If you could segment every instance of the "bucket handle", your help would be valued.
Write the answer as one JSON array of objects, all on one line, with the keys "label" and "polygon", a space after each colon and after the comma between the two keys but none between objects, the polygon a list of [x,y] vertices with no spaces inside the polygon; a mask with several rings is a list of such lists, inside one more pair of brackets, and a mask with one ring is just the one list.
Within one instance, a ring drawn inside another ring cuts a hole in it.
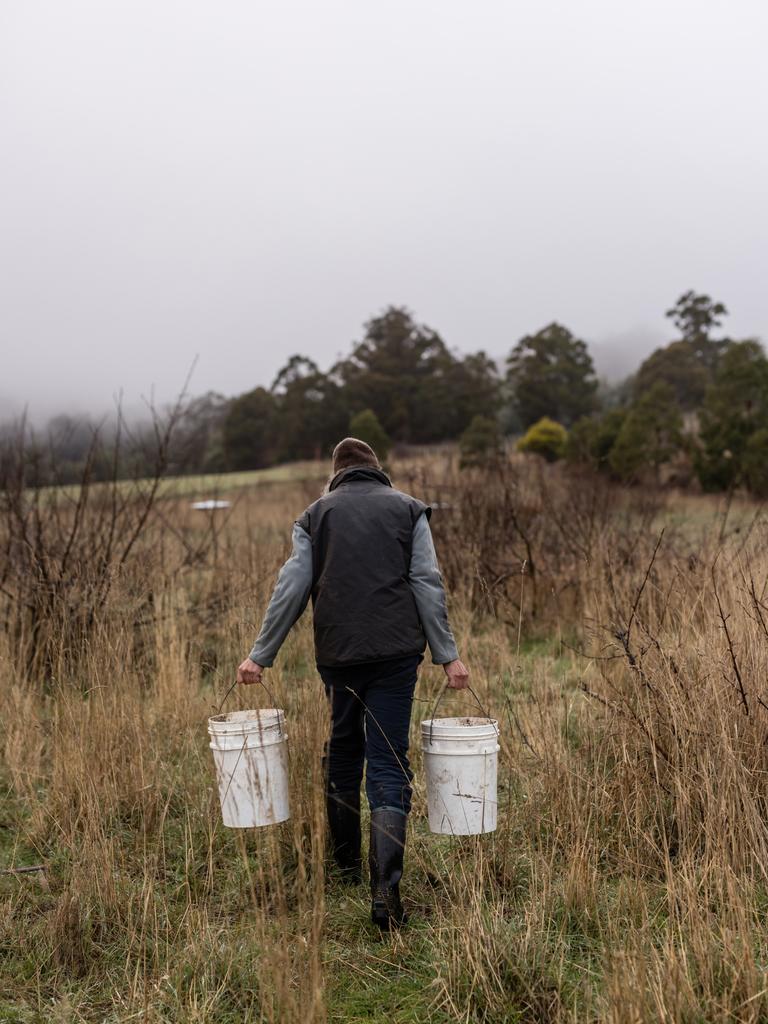
[{"label": "bucket handle", "polygon": [[[235,688],[238,684],[237,678],[228,689],[217,709],[217,714],[220,714],[225,703]],[[263,686],[274,708],[276,704],[274,696],[272,692],[267,686],[263,679],[259,679],[258,683]],[[282,734],[282,728],[279,716],[277,722],[279,734]]]},{"label": "bucket handle", "polygon": [[[443,698],[448,687],[448,681],[447,678],[439,693],[434,705],[430,719],[429,744],[432,745],[433,739],[433,732],[435,716],[438,706]],[[465,688],[468,689],[485,718],[492,724],[493,720],[484,707],[473,688],[469,685]],[[498,726],[494,724],[494,727],[498,736]]]}]

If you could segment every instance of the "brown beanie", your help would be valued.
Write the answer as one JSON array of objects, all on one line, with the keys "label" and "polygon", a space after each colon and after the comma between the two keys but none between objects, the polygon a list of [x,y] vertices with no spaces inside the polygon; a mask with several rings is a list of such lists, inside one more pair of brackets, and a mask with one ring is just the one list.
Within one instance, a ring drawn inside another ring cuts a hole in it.
[{"label": "brown beanie", "polygon": [[380,463],[373,449],[365,442],[355,438],[347,437],[337,444],[333,452],[332,461],[332,470],[334,475],[353,466],[366,466],[381,469]]}]

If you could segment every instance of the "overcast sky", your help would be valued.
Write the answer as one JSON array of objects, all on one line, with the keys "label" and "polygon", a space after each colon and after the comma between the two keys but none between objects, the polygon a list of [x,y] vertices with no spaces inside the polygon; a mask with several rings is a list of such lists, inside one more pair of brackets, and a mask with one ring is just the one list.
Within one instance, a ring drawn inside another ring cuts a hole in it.
[{"label": "overcast sky", "polygon": [[199,354],[191,390],[233,394],[265,383],[294,351],[309,354],[325,368],[360,335],[362,322],[389,303],[406,304],[453,347],[504,356],[518,338],[557,318],[593,346],[604,368],[623,356],[630,365],[671,334],[662,312],[691,286],[726,302],[730,335],[768,337],[768,129],[768,4],[763,0],[188,0],[0,0],[0,417],[28,401],[35,416],[74,408],[107,409],[121,387],[130,405],[153,388],[160,399],[170,398]]}]

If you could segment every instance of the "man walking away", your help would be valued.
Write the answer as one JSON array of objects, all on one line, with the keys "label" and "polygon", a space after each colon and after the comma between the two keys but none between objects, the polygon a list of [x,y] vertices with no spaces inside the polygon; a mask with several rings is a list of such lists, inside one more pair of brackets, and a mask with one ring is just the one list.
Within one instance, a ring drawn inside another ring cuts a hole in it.
[{"label": "man walking away", "polygon": [[406,922],[399,894],[413,775],[408,760],[409,723],[418,668],[428,641],[434,663],[443,665],[451,688],[467,687],[469,672],[459,658],[448,620],[444,590],[429,527],[430,507],[393,487],[372,449],[363,441],[346,437],[333,451],[333,473],[325,493],[304,512],[293,528],[293,552],[281,570],[256,643],[237,673],[240,683],[259,682],[312,595],[316,661],[330,705],[332,726],[324,760],[327,812],[334,858],[345,880],[361,882],[360,788],[365,764],[366,792],[371,811],[369,859],[373,922],[385,931]]}]

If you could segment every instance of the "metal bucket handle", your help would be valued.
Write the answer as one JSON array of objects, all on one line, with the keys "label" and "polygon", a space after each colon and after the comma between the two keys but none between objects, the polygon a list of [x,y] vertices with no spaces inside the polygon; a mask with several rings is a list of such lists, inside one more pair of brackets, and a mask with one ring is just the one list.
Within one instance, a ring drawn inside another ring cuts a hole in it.
[{"label": "metal bucket handle", "polygon": [[[433,742],[433,733],[435,714],[448,686],[447,678],[439,693],[430,718],[429,743],[431,746]],[[499,731],[497,726],[482,704],[473,688],[468,684],[466,689],[468,689],[482,713],[489,723],[493,724],[497,735]]]},{"label": "metal bucket handle", "polygon": [[[229,688],[225,694],[220,704],[217,709],[217,714],[220,714],[225,703],[235,688],[238,684],[238,680],[236,679]],[[267,686],[263,679],[258,679],[258,683],[263,686],[271,702],[273,709],[277,707],[273,693]],[[277,723],[279,735],[282,735],[282,724],[278,715]]]}]

